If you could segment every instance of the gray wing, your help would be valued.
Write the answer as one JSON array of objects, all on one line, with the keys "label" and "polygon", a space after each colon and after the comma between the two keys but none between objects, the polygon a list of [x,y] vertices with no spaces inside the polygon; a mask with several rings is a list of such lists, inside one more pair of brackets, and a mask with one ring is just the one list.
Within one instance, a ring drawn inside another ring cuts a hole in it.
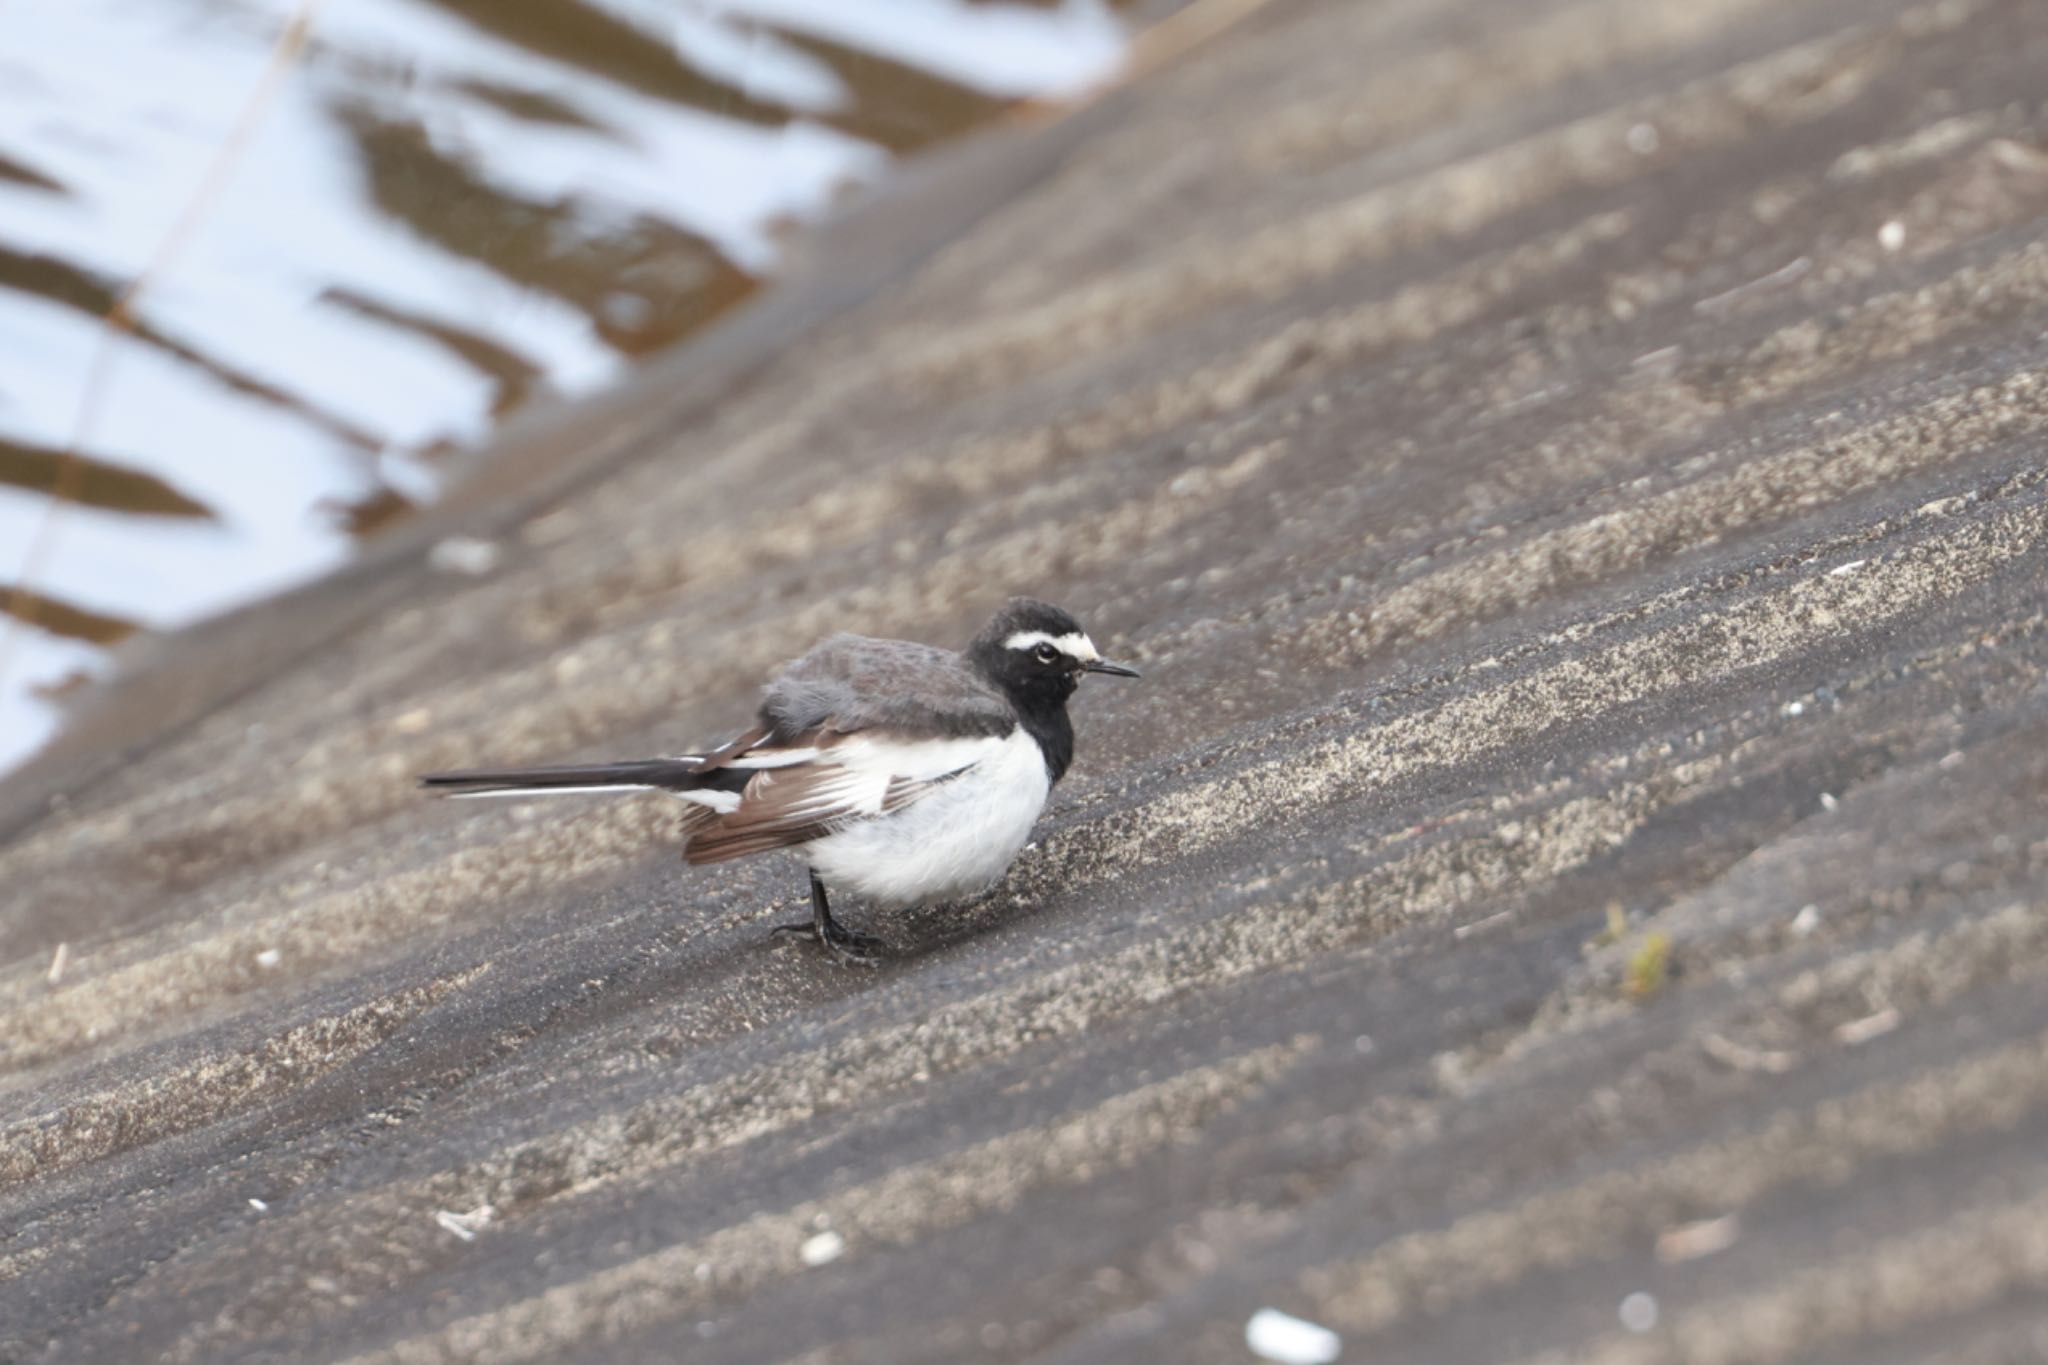
[{"label": "gray wing", "polygon": [[704,774],[718,769],[737,781],[722,784],[725,801],[704,801],[685,816],[686,856],[692,864],[715,862],[816,840],[844,824],[901,809],[987,756],[1019,723],[1007,701],[957,654],[928,646],[841,634],[789,664],[767,687],[756,728],[697,760]]},{"label": "gray wing", "polygon": [[767,686],[759,715],[761,723],[781,743],[820,729],[843,733],[884,728],[906,734],[964,738],[1007,735],[1018,724],[1009,703],[956,652],[920,644],[837,633],[791,663]]}]

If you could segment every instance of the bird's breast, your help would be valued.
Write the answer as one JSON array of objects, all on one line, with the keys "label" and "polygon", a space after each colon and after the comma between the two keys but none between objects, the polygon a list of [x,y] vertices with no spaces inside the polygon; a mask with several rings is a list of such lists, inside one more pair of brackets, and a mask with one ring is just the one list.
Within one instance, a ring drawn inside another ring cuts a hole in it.
[{"label": "bird's breast", "polygon": [[1022,848],[1046,802],[1050,781],[1038,742],[1020,726],[982,761],[943,781],[911,804],[886,816],[852,825],[807,846],[812,864],[829,887],[887,905],[905,905],[954,898],[980,890],[1002,876]]}]

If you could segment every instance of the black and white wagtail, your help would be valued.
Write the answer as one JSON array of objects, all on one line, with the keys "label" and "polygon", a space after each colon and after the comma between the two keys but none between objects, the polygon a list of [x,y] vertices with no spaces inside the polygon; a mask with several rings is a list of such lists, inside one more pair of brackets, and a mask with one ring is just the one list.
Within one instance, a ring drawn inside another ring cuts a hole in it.
[{"label": "black and white wagtail", "polygon": [[866,957],[879,941],[843,928],[830,914],[827,887],[894,908],[962,896],[991,884],[1008,869],[1074,754],[1074,733],[1065,707],[1085,672],[1137,677],[1137,670],[1104,659],[1070,613],[1042,601],[1012,598],[964,651],[838,633],[790,663],[767,685],[755,726],[717,749],[669,758],[575,766],[454,772],[424,776],[421,785],[460,797],[663,790],[691,804],[683,823],[688,863],[706,864],[780,848],[799,849],[808,861],[813,919],[774,930],[811,936],[842,956]]}]

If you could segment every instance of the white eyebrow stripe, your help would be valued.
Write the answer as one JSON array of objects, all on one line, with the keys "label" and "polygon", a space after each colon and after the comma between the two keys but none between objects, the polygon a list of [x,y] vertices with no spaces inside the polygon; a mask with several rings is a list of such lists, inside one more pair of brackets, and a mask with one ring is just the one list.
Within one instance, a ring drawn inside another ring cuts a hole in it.
[{"label": "white eyebrow stripe", "polygon": [[1042,644],[1050,644],[1068,656],[1087,661],[1100,659],[1099,652],[1085,633],[1076,632],[1055,636],[1043,631],[1026,631],[1013,634],[1004,641],[1005,648],[1016,650],[1030,650]]}]

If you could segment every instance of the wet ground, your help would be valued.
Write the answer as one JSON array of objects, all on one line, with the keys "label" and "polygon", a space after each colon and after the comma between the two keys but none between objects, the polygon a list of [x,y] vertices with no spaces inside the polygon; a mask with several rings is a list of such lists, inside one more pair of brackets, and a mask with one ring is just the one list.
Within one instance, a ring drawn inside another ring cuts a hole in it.
[{"label": "wet ground", "polygon": [[[491,477],[341,580],[169,646],[6,796],[0,991],[0,1358],[1244,1361],[1246,1320],[1266,1305],[1316,1320],[1370,1361],[2016,1361],[2048,1353],[2048,469],[2048,241],[2048,14],[2027,3],[1280,2],[1077,117],[963,148],[817,248],[814,273],[602,404],[516,434]],[[1065,600],[1146,679],[1079,698],[1080,761],[1005,887],[966,909],[861,922],[901,950],[871,971],[765,940],[801,904],[801,874],[777,862],[685,871],[662,802],[492,807],[422,803],[408,777],[432,767],[671,750],[733,727],[763,671],[835,626],[951,641],[1018,589]]]}]

